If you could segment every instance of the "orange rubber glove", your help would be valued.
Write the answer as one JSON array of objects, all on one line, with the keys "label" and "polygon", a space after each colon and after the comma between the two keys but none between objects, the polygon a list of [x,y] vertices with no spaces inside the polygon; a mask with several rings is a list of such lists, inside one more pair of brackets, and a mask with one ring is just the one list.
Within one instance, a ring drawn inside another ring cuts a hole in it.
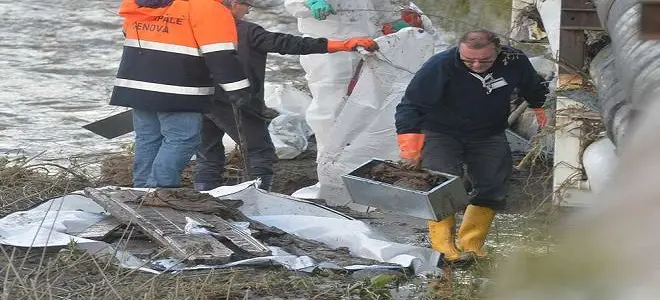
[{"label": "orange rubber glove", "polygon": [[369,38],[353,38],[346,40],[328,40],[327,50],[330,53],[342,51],[356,51],[359,46],[363,47],[368,51],[372,52],[378,49],[378,45],[373,39]]},{"label": "orange rubber glove", "polygon": [[424,143],[425,136],[421,133],[405,133],[403,134],[397,134],[397,140],[399,145],[400,153],[401,158],[408,164],[413,168],[419,169],[421,165],[422,150]]},{"label": "orange rubber glove", "polygon": [[535,108],[533,109],[535,113],[537,118],[537,122],[540,128],[544,128],[547,124],[548,123],[548,119],[544,109],[542,108]]}]

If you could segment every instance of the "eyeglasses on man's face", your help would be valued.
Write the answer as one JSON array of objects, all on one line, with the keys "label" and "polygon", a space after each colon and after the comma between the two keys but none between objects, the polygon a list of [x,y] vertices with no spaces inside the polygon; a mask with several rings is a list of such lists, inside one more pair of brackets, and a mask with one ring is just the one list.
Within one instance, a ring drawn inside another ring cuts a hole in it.
[{"label": "eyeglasses on man's face", "polygon": [[468,58],[464,57],[461,53],[460,57],[460,60],[467,65],[481,64],[483,65],[492,64],[496,61],[497,53],[495,53],[491,58],[487,59],[478,59]]}]

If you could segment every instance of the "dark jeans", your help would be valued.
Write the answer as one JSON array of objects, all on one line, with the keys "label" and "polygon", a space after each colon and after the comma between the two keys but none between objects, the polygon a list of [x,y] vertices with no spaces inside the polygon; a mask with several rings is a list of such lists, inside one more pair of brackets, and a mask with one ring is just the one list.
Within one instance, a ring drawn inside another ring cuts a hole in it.
[{"label": "dark jeans", "polygon": [[482,138],[463,138],[437,132],[425,131],[425,143],[422,156],[424,168],[459,176],[463,176],[463,165],[467,165],[467,174],[476,195],[471,199],[470,204],[498,210],[504,209],[506,205],[505,201],[508,191],[510,178],[512,173],[513,165],[509,146],[505,133],[498,134]]},{"label": "dark jeans", "polygon": [[[204,115],[202,123],[202,140],[201,145],[196,155],[196,165],[194,171],[194,178],[195,186],[205,190],[211,189],[222,185],[225,163],[225,150],[221,140],[226,132],[238,145],[239,139],[236,124],[231,105],[216,101],[210,113]],[[275,149],[269,134],[267,122],[253,113],[244,111],[251,108],[241,109],[243,134],[247,144],[248,172],[251,179],[261,177],[262,181],[272,180],[273,170],[273,165],[277,160]]]}]

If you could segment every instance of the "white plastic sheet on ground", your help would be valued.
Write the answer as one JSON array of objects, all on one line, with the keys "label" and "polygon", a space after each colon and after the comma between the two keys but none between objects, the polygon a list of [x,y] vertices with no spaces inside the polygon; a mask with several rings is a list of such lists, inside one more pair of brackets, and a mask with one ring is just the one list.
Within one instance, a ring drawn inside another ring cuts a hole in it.
[{"label": "white plastic sheet on ground", "polygon": [[[324,199],[331,205],[345,205],[351,200],[343,185],[341,176],[376,156],[386,159],[398,159],[398,151],[394,122],[395,107],[399,103],[410,80],[425,61],[433,55],[438,37],[429,20],[424,21],[430,30],[408,28],[387,36],[381,36],[382,24],[399,18],[399,5],[408,1],[356,0],[331,0],[327,1],[339,12],[320,22],[312,18],[302,0],[286,0],[287,11],[298,18],[299,31],[305,35],[341,39],[363,36],[375,37],[381,49],[376,54],[366,55],[351,52],[301,56],[300,62],[304,70],[313,99],[307,111],[306,118],[316,137],[318,154],[317,159],[319,184],[296,192],[295,196]],[[351,97],[345,97],[348,85],[361,59],[366,61]]]},{"label": "white plastic sheet on ground", "polygon": [[[257,188],[257,182],[253,181],[234,186],[223,187],[207,192],[214,196],[245,201],[241,209],[247,216],[301,237],[325,243],[331,247],[347,247],[353,255],[383,262],[395,263],[405,267],[412,266],[416,273],[436,271],[440,254],[432,249],[394,243],[380,237],[365,224],[324,206],[282,195],[266,192]],[[81,248],[93,254],[114,256],[122,267],[138,269],[156,274],[166,272],[211,268],[224,268],[239,265],[280,264],[293,270],[310,271],[316,268],[339,268],[335,265],[316,261],[308,257],[300,257],[289,254],[278,248],[272,248],[272,256],[248,259],[223,265],[208,265],[188,266],[175,259],[165,259],[152,262],[144,261],[124,251],[118,251],[106,243],[87,239],[77,238],[75,234],[83,231],[107,216],[106,211],[90,199],[81,195],[68,195],[63,197],[50,200],[30,210],[14,213],[0,219],[0,244],[22,247],[62,247],[73,241]],[[391,266],[357,266],[347,266],[346,269],[381,268],[391,268]],[[199,234],[200,231],[189,228],[190,234]]]},{"label": "white plastic sheet on ground", "polygon": [[70,195],[48,201],[30,210],[9,214],[0,220],[0,243],[20,247],[30,247],[63,246],[72,242],[81,243],[97,242],[95,241],[76,237],[69,234],[81,232],[90,226],[105,218],[105,210],[94,202],[86,197],[79,195]]}]

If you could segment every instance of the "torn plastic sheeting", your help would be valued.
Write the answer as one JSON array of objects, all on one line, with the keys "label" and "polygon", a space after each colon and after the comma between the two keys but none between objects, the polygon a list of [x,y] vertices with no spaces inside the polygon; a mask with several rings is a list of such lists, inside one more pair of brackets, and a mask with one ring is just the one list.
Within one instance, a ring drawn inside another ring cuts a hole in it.
[{"label": "torn plastic sheeting", "polygon": [[[115,257],[114,261],[122,268],[135,269],[154,274],[192,270],[223,268],[242,265],[282,265],[290,270],[305,271],[311,272],[318,268],[340,268],[326,262],[316,262],[307,256],[300,257],[289,254],[280,249],[276,249],[275,255],[243,260],[221,265],[208,265],[186,266],[176,259],[166,259],[153,262],[141,259],[126,251],[119,250],[104,242],[76,237],[75,233],[81,232],[106,217],[105,210],[91,199],[81,195],[72,194],[50,200],[30,210],[17,212],[0,219],[0,244],[18,247],[64,247],[75,241],[78,248],[98,257]],[[256,185],[253,180],[237,187],[226,187],[225,191],[230,192],[243,188],[248,190]],[[350,266],[352,270],[361,266]],[[372,268],[379,268],[379,266],[368,266]]]},{"label": "torn plastic sheeting", "polygon": [[274,226],[288,233],[296,235],[302,238],[318,241],[334,248],[345,247],[349,249],[352,255],[384,262],[393,263],[406,267],[412,267],[416,274],[435,270],[440,259],[440,254],[432,249],[396,243],[387,240],[363,222],[359,221],[321,205],[279,194],[266,192],[257,188],[254,183],[246,182],[242,186],[230,187],[220,187],[207,193],[215,197],[235,200],[240,199],[245,203],[238,209],[252,219],[263,223],[268,226]]},{"label": "torn plastic sheeting", "polygon": [[268,226],[272,226],[303,238],[317,241],[334,248],[347,247],[352,255],[384,262],[397,264],[404,267],[412,267],[416,274],[433,271],[437,269],[441,254],[429,248],[419,247],[391,242],[374,231],[366,223],[355,220],[344,220],[312,216],[288,215],[278,216],[251,216],[251,218]]},{"label": "torn plastic sheeting", "polygon": [[76,194],[71,194],[49,200],[29,210],[15,212],[0,219],[0,244],[18,247],[30,248],[63,247],[75,242],[77,247],[95,256],[114,257],[116,262],[122,267],[141,270],[152,273],[160,273],[149,268],[144,268],[144,262],[126,251],[118,251],[105,242],[76,237],[75,233],[82,232],[90,226],[107,217],[103,208],[87,197]]},{"label": "torn plastic sheeting", "polygon": [[69,234],[81,232],[106,217],[104,208],[84,196],[72,194],[62,197],[52,199],[43,203],[38,206],[26,211],[15,212],[0,219],[0,244],[22,247],[40,247],[63,246],[67,245],[73,241],[79,244],[84,243],[92,243],[97,241],[76,237]]},{"label": "torn plastic sheeting", "polygon": [[222,198],[236,200],[243,200],[243,205],[238,209],[248,216],[281,215],[305,215],[341,219],[347,219],[351,220],[353,218],[324,206],[307,201],[280,194],[267,192],[258,188],[255,181],[250,181],[234,186],[223,186],[210,191],[205,192],[217,198]]},{"label": "torn plastic sheeting", "polygon": [[[288,232],[312,240],[325,243],[332,247],[348,247],[353,255],[398,264],[405,267],[412,266],[417,273],[432,270],[439,260],[439,253],[429,249],[394,243],[381,239],[364,223],[322,206],[286,196],[266,192],[256,188],[257,181],[251,181],[235,186],[225,186],[209,192],[212,196],[245,200],[241,209],[245,214],[256,220],[263,218],[265,225],[274,226]],[[117,251],[107,243],[75,237],[75,233],[81,232],[105,217],[104,210],[91,199],[80,195],[68,195],[45,202],[39,206],[25,212],[17,212],[0,219],[0,244],[22,247],[41,247],[64,246],[73,241],[82,249],[94,255],[115,257],[119,265],[126,268],[137,269],[156,274],[166,272],[206,268],[220,268],[244,264],[252,265],[256,263],[281,264],[293,270],[302,266],[293,262],[307,261],[303,258],[287,255],[234,262],[228,265],[194,266],[183,268],[168,269],[140,259],[127,252]],[[330,267],[326,262],[315,262],[304,266],[303,269]],[[368,268],[392,268],[392,266],[381,266],[375,265]],[[366,266],[348,266],[352,271]],[[258,216],[261,214],[272,214],[268,216]],[[304,213],[313,215],[299,215]]]},{"label": "torn plastic sheeting", "polygon": [[176,273],[184,271],[210,269],[217,269],[251,265],[252,266],[275,265],[280,265],[285,267],[290,270],[311,273],[318,269],[352,270],[371,269],[398,269],[401,267],[391,266],[387,266],[373,265],[369,266],[361,265],[353,265],[342,268],[333,263],[327,262],[317,262],[313,259],[307,256],[295,256],[278,247],[269,247],[273,256],[257,257],[229,263],[222,265],[204,265],[188,266],[175,259],[165,259],[154,261],[153,264],[165,270]]},{"label": "torn plastic sheeting", "polygon": [[263,257],[259,257],[233,262],[221,265],[203,265],[189,266],[182,264],[180,260],[174,259],[163,259],[154,261],[153,264],[165,270],[177,272],[192,270],[213,269],[228,268],[237,266],[252,265],[271,265],[276,264],[281,265],[290,270],[311,272],[320,267],[338,269],[339,267],[332,265],[321,265],[317,263],[311,258],[307,256],[298,256],[292,255],[277,247],[269,247],[273,255]]}]

